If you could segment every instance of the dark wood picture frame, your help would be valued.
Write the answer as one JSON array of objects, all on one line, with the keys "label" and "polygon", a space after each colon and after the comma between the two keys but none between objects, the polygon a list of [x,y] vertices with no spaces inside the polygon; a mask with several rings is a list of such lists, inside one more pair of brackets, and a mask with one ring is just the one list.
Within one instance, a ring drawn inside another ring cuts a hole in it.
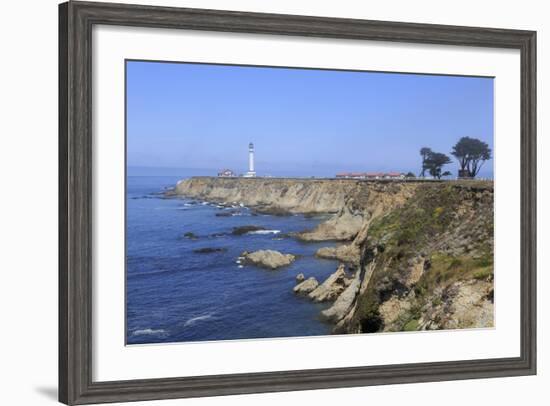
[{"label": "dark wood picture frame", "polygon": [[[268,392],[495,377],[529,375],[536,373],[536,32],[527,31],[313,17],[99,3],[70,2],[59,5],[59,401],[68,404],[82,404]],[[94,24],[318,37],[519,49],[521,56],[521,341],[521,355],[516,358],[508,358],[325,369],[123,381],[96,382],[92,381],[92,216],[92,74],[92,28]]]}]

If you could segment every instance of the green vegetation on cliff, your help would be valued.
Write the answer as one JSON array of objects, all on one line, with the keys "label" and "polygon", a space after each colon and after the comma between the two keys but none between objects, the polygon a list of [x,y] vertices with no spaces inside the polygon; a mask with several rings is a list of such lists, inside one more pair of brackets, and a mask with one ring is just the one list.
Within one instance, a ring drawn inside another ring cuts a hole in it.
[{"label": "green vegetation on cliff", "polygon": [[[357,307],[350,327],[352,331],[364,332],[387,331],[409,331],[423,328],[427,322],[426,312],[435,308],[443,308],[450,303],[449,291],[451,287],[459,289],[461,281],[492,281],[493,263],[492,231],[493,227],[492,189],[476,184],[469,186],[451,183],[446,185],[421,185],[404,205],[373,221],[370,227],[364,248],[363,263],[374,261],[374,269],[363,294],[358,297]],[[431,328],[444,327],[439,320],[429,320]]]}]

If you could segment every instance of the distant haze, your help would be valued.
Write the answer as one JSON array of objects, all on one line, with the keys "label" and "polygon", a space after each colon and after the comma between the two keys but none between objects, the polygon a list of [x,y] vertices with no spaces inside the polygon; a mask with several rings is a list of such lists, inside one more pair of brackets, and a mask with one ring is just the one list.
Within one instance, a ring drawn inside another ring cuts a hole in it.
[{"label": "distant haze", "polygon": [[[338,172],[394,171],[419,173],[421,164],[419,151],[423,146],[449,155],[453,145],[464,135],[480,139],[493,148],[493,79],[468,77],[252,67],[128,61],[127,66],[127,162],[131,173],[177,174],[183,168],[197,175],[215,175],[219,169],[228,168],[240,173],[247,172],[248,142],[255,143],[257,175],[290,176],[332,176]],[[492,160],[487,162],[478,176],[493,177]],[[452,156],[453,163],[444,168],[456,176],[457,164]]]}]

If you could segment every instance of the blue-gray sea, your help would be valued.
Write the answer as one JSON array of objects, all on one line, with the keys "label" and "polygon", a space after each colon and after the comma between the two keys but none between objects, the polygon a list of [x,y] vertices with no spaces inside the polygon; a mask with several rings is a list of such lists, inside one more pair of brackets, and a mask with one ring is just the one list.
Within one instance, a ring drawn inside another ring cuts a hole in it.
[{"label": "blue-gray sea", "polygon": [[[319,320],[319,314],[327,305],[314,303],[293,293],[296,275],[303,272],[306,277],[315,276],[320,282],[336,270],[336,261],[318,259],[313,255],[317,249],[331,243],[304,243],[283,234],[314,228],[323,218],[308,218],[302,215],[283,216],[255,215],[245,206],[229,217],[215,214],[235,210],[196,200],[181,198],[164,198],[163,191],[174,186],[181,176],[127,176],[126,286],[127,344],[136,344],[322,335],[330,333],[331,326]],[[276,270],[268,270],[251,266],[240,266],[236,261],[243,251],[253,251],[260,249],[272,249],[301,256],[292,265]],[[231,233],[234,227],[252,225],[264,227],[266,231],[238,236]],[[195,253],[199,248],[221,248],[226,250],[212,253]],[[184,237],[184,233],[193,233],[197,239]]]}]

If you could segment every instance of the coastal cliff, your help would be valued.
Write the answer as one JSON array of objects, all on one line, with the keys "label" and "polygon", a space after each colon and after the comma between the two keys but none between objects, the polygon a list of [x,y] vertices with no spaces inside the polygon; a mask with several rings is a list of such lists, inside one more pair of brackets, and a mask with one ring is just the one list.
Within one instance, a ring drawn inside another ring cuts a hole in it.
[{"label": "coastal cliff", "polygon": [[174,190],[175,194],[203,200],[225,203],[241,203],[261,211],[269,212],[273,214],[284,213],[297,213],[312,214],[320,212],[325,213],[336,213],[345,205],[347,197],[358,187],[359,181],[306,180],[271,178],[227,178],[205,177],[194,177],[183,181],[178,182]]},{"label": "coastal cliff", "polygon": [[492,327],[494,310],[493,269],[493,182],[476,182],[470,181],[420,185],[406,201],[374,219],[357,236],[352,244],[357,246],[359,251],[359,282],[354,300],[336,321],[335,332],[357,333],[364,332],[425,330]]},{"label": "coastal cliff", "polygon": [[492,327],[493,320],[493,183],[488,181],[448,181],[444,182],[335,180],[325,179],[231,178],[197,177],[179,182],[170,194],[226,204],[243,204],[259,212],[278,215],[326,213],[331,215],[313,230],[306,230],[294,236],[304,241],[328,241],[327,246],[318,250],[317,257],[340,260],[353,273],[330,298],[333,305],[321,313],[322,318],[333,323],[335,333],[350,333],[484,327]]}]

